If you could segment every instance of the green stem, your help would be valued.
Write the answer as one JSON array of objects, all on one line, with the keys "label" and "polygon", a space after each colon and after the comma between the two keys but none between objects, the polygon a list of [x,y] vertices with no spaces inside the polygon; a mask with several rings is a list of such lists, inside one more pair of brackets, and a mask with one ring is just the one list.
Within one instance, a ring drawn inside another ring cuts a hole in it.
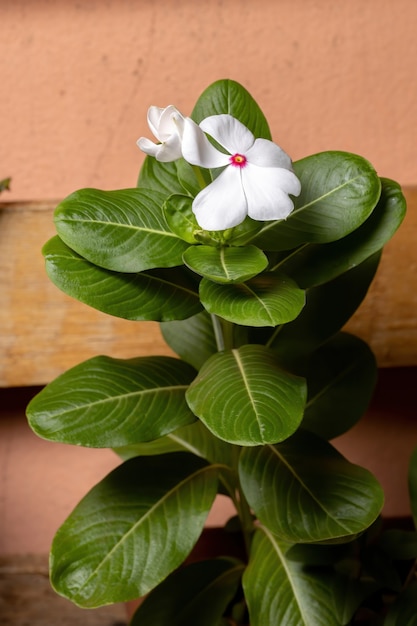
[{"label": "green stem", "polygon": [[213,329],[216,342],[217,350],[220,352],[225,350],[225,345],[222,326],[219,318],[215,314],[211,314]]},{"label": "green stem", "polygon": [[235,500],[235,506],[236,506],[241,525],[245,546],[246,552],[249,558],[250,553],[252,536],[254,528],[253,519],[250,508],[244,495],[239,485],[238,496]]},{"label": "green stem", "polygon": [[201,189],[203,189],[209,184],[212,182],[210,171],[205,169],[204,170],[198,166],[194,165],[192,165],[193,170],[199,185]]},{"label": "green stem", "polygon": [[[233,488],[228,481],[222,481],[234,504],[239,518],[248,557],[250,553],[251,540],[254,527],[253,524],[253,519],[250,508],[240,486],[238,470],[239,458],[241,450],[240,446],[230,444],[233,451],[233,459],[230,469],[235,477]],[[234,324],[212,314],[211,316],[214,334],[218,351],[230,350],[234,348],[235,328]]]},{"label": "green stem", "polygon": [[231,350],[235,347],[234,343],[235,335],[235,328],[233,323],[227,321],[222,319],[221,322],[223,333],[224,345],[226,350]]},{"label": "green stem", "polygon": [[234,324],[226,321],[211,313],[212,324],[215,338],[216,342],[216,346],[218,351],[230,350],[234,348]]}]

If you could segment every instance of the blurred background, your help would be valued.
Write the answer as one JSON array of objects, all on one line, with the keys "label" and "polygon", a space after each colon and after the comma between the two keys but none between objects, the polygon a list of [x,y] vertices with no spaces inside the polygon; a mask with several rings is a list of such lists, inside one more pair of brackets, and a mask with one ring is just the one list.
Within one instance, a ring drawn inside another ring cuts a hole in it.
[{"label": "blurred background", "polygon": [[136,145],[136,138],[149,133],[146,121],[147,106],[174,104],[185,114],[189,114],[199,94],[212,82],[223,77],[240,81],[257,100],[270,122],[273,137],[295,160],[321,150],[338,149],[360,153],[372,162],[381,176],[391,177],[406,185],[417,183],[417,82],[416,78],[417,42],[417,4],[412,0],[195,0],[0,0],[1,33],[0,46],[2,93],[0,100],[1,137],[0,176],[13,176],[12,190],[6,200],[61,198],[79,187],[94,186],[107,189],[134,186],[143,157]]}]

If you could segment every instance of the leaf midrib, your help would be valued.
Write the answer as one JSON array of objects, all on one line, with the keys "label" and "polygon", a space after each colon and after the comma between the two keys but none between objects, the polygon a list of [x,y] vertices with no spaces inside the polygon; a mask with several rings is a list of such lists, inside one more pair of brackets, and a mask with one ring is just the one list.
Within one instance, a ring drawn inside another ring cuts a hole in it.
[{"label": "leaf midrib", "polygon": [[138,527],[142,524],[161,506],[176,492],[180,490],[182,486],[194,479],[198,475],[208,471],[211,471],[218,466],[210,465],[198,470],[189,475],[170,489],[156,502],[147,510],[145,514],[140,517],[124,535],[120,538],[106,555],[99,563],[83,583],[77,595],[78,599],[85,597],[79,593],[83,589],[88,586],[89,582],[93,579],[104,565],[127,539],[130,535],[136,531]]},{"label": "leaf midrib", "polygon": [[168,391],[186,390],[190,386],[184,384],[175,386],[174,385],[163,387],[164,386],[144,389],[108,397],[85,404],[81,404],[73,408],[55,413],[55,415],[63,416],[81,410],[92,407],[96,407],[100,405],[104,405],[111,402],[115,402],[136,396],[146,395],[152,393],[158,393],[162,391]]},{"label": "leaf midrib", "polygon": [[[356,180],[361,178],[361,174],[357,175],[342,184],[338,186],[333,188],[326,193],[313,200],[293,211],[291,215],[295,216],[311,206],[321,201],[332,194],[339,191]],[[259,231],[255,234],[258,236],[264,233],[275,226],[279,222],[283,220],[277,220],[268,223]]]},{"label": "leaf midrib", "polygon": [[292,466],[288,463],[284,456],[279,453],[276,447],[272,445],[267,445],[270,449],[280,460],[287,468],[299,484],[311,498],[328,517],[340,527],[342,528],[349,534],[351,533],[350,529],[343,524],[340,520],[336,518],[327,510],[319,499],[315,495],[302,479]]},{"label": "leaf midrib", "polygon": [[276,552],[283,568],[286,574],[288,582],[291,587],[295,599],[301,616],[305,625],[309,624],[308,623],[308,615],[304,613],[303,607],[301,602],[297,593],[297,588],[293,580],[293,577],[291,572],[287,565],[285,557],[283,553],[275,539],[268,529],[263,526],[260,529],[266,536],[272,545]]},{"label": "leaf midrib", "polygon": [[58,218],[54,221],[58,224],[61,223],[72,224],[76,223],[78,224],[99,225],[107,227],[108,226],[135,230],[139,232],[144,232],[157,235],[171,237],[177,239],[182,242],[174,233],[168,230],[157,230],[154,228],[139,226],[135,225],[131,223],[126,224],[118,222],[106,221],[100,220],[80,219]]}]

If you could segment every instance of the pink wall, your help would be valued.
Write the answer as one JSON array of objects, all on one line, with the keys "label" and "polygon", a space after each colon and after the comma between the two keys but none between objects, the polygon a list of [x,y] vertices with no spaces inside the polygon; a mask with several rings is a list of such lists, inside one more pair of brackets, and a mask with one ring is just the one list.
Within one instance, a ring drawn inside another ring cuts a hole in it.
[{"label": "pink wall", "polygon": [[360,153],[374,163],[380,174],[407,184],[416,184],[417,114],[417,85],[415,65],[417,57],[417,3],[413,0],[278,0],[19,0],[1,0],[0,7],[1,30],[0,47],[2,94],[0,101],[1,136],[0,177],[12,175],[13,187],[6,200],[59,198],[82,186],[113,188],[134,185],[143,156],[135,145],[136,139],[146,132],[146,112],[149,105],[174,103],[187,115],[201,91],[212,81],[226,76],[244,84],[263,108],[271,124],[274,137],[295,159],[325,149],[342,149]]}]

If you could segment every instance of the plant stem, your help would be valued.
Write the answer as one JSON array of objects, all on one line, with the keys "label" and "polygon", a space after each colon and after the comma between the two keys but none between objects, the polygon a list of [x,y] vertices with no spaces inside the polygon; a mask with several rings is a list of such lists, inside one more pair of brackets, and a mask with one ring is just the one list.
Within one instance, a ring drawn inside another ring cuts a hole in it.
[{"label": "plant stem", "polygon": [[[230,444],[233,451],[233,460],[230,468],[236,478],[234,489],[230,490],[230,484],[223,483],[234,503],[239,518],[247,554],[249,557],[251,542],[251,537],[254,530],[252,513],[240,485],[238,467],[241,447],[236,445]],[[222,351],[234,348],[235,328],[234,324],[212,314],[211,316],[214,334],[215,335],[217,350]]]},{"label": "plant stem", "polygon": [[201,169],[199,166],[193,165],[192,166],[192,167],[198,183],[201,189],[203,189],[209,184],[212,182],[210,171],[205,169],[205,170]]},{"label": "plant stem", "polygon": [[216,344],[218,352],[224,351],[225,347],[223,332],[223,329],[219,318],[215,315],[211,313],[211,317]]},{"label": "plant stem", "polygon": [[246,552],[249,558],[250,553],[251,545],[252,534],[254,529],[253,518],[252,514],[246,499],[239,485],[238,496],[235,500],[235,504],[241,524],[242,531],[245,545]]}]

